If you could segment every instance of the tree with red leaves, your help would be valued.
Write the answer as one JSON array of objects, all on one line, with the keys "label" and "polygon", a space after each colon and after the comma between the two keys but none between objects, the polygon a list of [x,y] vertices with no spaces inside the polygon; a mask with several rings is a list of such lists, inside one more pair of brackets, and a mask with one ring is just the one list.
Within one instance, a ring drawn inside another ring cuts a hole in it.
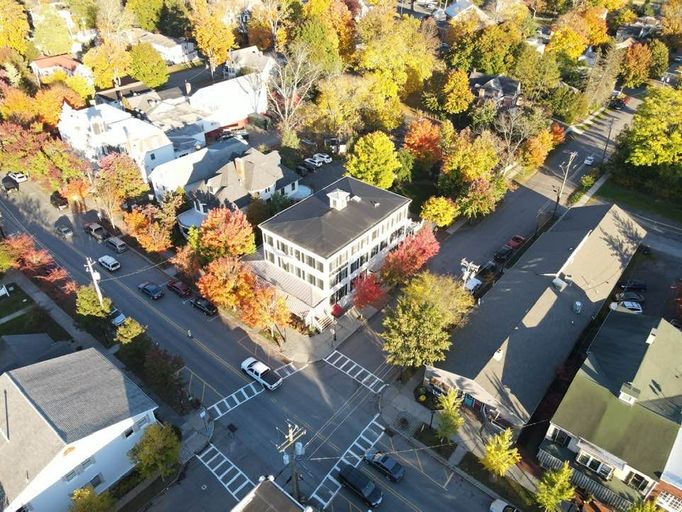
[{"label": "tree with red leaves", "polygon": [[390,284],[404,284],[414,275],[434,256],[438,253],[439,248],[439,244],[431,230],[427,229],[422,229],[415,235],[407,237],[399,246],[388,254],[381,269],[381,276],[383,281]]},{"label": "tree with red leaves", "polygon": [[242,275],[244,281],[239,293],[240,299],[239,307],[241,320],[251,328],[260,329],[269,328],[271,336],[275,339],[275,329],[288,324],[290,319],[290,312],[284,298],[278,295],[273,287],[260,281],[252,272],[248,271]]},{"label": "tree with red leaves", "polygon": [[3,243],[5,249],[14,259],[22,271],[35,272],[54,261],[51,255],[47,250],[37,248],[32,237],[24,233],[8,237]]},{"label": "tree with red leaves", "polygon": [[224,256],[239,256],[255,252],[255,237],[253,229],[246,216],[239,210],[235,210],[225,207],[211,209],[200,227],[190,229],[188,236],[188,244],[202,265]]},{"label": "tree with red leaves", "polygon": [[207,266],[203,274],[197,282],[197,286],[201,294],[219,307],[224,308],[237,309],[240,302],[240,287],[245,286],[245,281],[244,274],[246,271],[241,263],[236,257],[230,256],[224,256],[210,262]]},{"label": "tree with red leaves", "polygon": [[355,278],[354,285],[354,306],[359,309],[377,302],[383,299],[386,295],[381,286],[378,275],[374,273],[369,273]]},{"label": "tree with red leaves", "polygon": [[421,118],[411,123],[407,133],[405,137],[404,146],[408,151],[414,155],[418,162],[422,165],[424,169],[428,169],[437,161],[441,159],[440,128],[433,122],[425,118]]}]

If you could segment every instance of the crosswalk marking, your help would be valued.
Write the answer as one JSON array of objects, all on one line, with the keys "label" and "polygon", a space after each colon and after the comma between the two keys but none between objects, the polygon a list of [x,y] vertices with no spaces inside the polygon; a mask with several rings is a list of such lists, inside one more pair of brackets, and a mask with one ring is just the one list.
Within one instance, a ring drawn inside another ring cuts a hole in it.
[{"label": "crosswalk marking", "polygon": [[324,361],[346,374],[367,388],[374,393],[379,393],[387,384],[374,374],[340,352],[335,350],[324,359]]},{"label": "crosswalk marking", "polygon": [[195,455],[212,473],[235,500],[240,501],[251,489],[254,485],[252,481],[233,463],[219,450],[210,442],[208,446],[202,453]]},{"label": "crosswalk marking", "polygon": [[356,438],[333,467],[327,474],[310,496],[310,500],[316,500],[323,510],[329,505],[341,488],[341,485],[336,478],[340,470],[340,465],[344,463],[352,466],[357,467],[363,459],[365,453],[372,448],[378,443],[384,432],[384,427],[376,421],[380,414],[376,414],[370,422]]},{"label": "crosswalk marking", "polygon": [[285,379],[304,369],[308,365],[298,368],[293,363],[289,363],[274,370],[275,373],[283,379]]}]

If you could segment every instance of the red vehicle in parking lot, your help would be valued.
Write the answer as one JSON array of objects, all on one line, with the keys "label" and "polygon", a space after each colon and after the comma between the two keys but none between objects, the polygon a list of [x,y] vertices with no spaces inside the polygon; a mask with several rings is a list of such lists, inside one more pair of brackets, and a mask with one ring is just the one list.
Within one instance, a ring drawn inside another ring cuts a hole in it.
[{"label": "red vehicle in parking lot", "polygon": [[167,284],[167,288],[175,293],[181,297],[186,297],[191,295],[191,290],[190,286],[178,279],[172,279]]},{"label": "red vehicle in parking lot", "polygon": [[525,241],[525,237],[524,237],[520,235],[515,235],[508,241],[507,241],[505,245],[510,248],[515,250],[522,246],[523,245]]}]

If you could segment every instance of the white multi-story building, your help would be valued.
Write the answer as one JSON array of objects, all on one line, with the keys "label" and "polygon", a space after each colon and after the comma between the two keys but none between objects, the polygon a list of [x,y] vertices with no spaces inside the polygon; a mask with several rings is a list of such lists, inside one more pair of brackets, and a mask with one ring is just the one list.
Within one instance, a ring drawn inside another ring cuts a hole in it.
[{"label": "white multi-story building", "polygon": [[158,165],[175,159],[174,146],[164,131],[148,122],[135,118],[129,113],[107,104],[102,104],[77,110],[64,103],[58,127],[61,138],[75,150],[93,162],[112,152],[122,152],[128,154],[139,166],[145,182],[151,170]]},{"label": "white multi-story building", "polygon": [[345,306],[351,298],[354,280],[370,268],[377,267],[388,252],[417,227],[408,216],[409,199],[350,177],[345,176],[259,225],[263,235],[263,245],[256,254],[246,258],[260,277],[275,285],[286,298],[292,312],[314,327],[319,327],[330,317],[335,305]]},{"label": "white multi-story building", "polygon": [[4,512],[30,511],[60,512],[69,509],[71,493],[77,489],[91,484],[97,493],[103,492],[134,468],[127,454],[139,441],[146,427],[156,422],[154,411],[158,406],[128,378],[99,352],[92,348],[7,372],[0,376],[0,498]]}]

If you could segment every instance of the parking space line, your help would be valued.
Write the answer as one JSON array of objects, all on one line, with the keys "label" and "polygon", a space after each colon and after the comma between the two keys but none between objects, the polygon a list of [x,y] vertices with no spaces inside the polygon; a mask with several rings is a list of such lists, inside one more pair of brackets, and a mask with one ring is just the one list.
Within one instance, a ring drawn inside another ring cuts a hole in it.
[{"label": "parking space line", "polygon": [[[341,353],[335,350],[323,360],[327,363],[346,374],[374,393],[380,393],[387,384],[382,381],[379,377]],[[362,380],[359,376],[364,372],[368,373]],[[351,365],[348,370],[344,369],[350,362]],[[356,368],[360,368],[357,372],[353,373]]]},{"label": "parking space line", "polygon": [[[209,470],[218,480],[232,497],[239,502],[247,493],[247,489],[243,489],[247,486],[253,487],[254,485],[252,481],[233,463],[219,450],[210,442],[208,446],[202,453],[195,455]],[[238,473],[226,484],[223,479],[228,472],[234,470]],[[230,467],[226,470],[219,475],[216,470],[226,464]],[[216,459],[217,457],[220,461],[215,467],[211,467],[210,462]],[[230,485],[237,480],[238,487]]]},{"label": "parking space line", "polygon": [[[323,510],[329,505],[341,488],[341,485],[336,478],[340,470],[340,465],[342,462],[356,468],[360,463],[364,454],[368,450],[378,443],[384,432],[384,427],[376,421],[380,414],[376,414],[369,423],[356,438],[312,493],[309,499],[317,501]],[[359,443],[360,438],[371,444],[367,449],[363,448]],[[361,451],[361,455],[355,453],[356,448]]]}]

